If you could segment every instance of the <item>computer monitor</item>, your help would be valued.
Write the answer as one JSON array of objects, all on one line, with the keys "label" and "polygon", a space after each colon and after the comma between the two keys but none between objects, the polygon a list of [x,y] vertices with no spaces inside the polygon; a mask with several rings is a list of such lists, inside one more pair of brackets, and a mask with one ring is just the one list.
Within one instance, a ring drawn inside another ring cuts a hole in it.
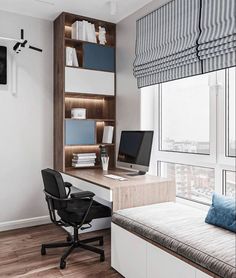
[{"label": "computer monitor", "polygon": [[144,174],[149,170],[149,166],[152,146],[153,136],[153,131],[122,131],[121,136],[118,157],[117,166],[138,170],[139,172],[135,172],[128,175],[140,175]]}]

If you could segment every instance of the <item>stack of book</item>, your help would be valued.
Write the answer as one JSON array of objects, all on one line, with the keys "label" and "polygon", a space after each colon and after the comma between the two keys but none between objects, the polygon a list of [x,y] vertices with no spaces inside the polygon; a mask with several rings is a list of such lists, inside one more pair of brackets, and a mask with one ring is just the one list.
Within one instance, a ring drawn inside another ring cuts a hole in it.
[{"label": "stack of book", "polygon": [[90,167],[95,166],[96,157],[96,153],[83,153],[75,154],[74,152],[72,160],[72,167],[79,168],[86,167]]},{"label": "stack of book", "polygon": [[73,39],[86,41],[90,42],[97,43],[95,28],[95,25],[85,20],[81,21],[75,21],[72,25],[71,38]]}]

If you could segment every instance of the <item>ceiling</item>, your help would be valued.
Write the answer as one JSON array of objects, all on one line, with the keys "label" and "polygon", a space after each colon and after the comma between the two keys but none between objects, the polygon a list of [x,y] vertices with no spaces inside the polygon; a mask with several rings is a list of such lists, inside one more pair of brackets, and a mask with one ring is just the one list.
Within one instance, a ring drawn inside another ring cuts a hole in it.
[{"label": "ceiling", "polygon": [[116,11],[115,15],[111,15],[110,5],[109,0],[0,0],[0,10],[8,11],[44,19],[53,20],[63,11],[69,12],[99,19],[116,23],[139,9],[153,0],[111,0],[116,2]]}]

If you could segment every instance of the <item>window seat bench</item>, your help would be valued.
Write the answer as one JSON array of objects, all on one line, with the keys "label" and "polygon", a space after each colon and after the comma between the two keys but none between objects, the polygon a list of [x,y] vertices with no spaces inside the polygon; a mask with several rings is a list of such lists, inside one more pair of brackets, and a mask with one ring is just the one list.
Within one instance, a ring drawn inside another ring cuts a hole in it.
[{"label": "window seat bench", "polygon": [[162,203],[153,205],[122,210],[114,213],[112,219],[112,267],[122,274],[125,278],[204,278],[211,277],[236,278],[235,264],[236,260],[235,256],[236,240],[235,233],[204,223],[206,212],[196,208],[176,203]]}]

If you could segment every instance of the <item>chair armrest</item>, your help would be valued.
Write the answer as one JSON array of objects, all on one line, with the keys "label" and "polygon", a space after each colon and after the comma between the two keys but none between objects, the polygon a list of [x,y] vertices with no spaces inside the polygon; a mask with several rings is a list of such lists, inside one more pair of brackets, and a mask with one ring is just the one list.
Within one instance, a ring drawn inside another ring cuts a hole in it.
[{"label": "chair armrest", "polygon": [[72,187],[72,184],[68,182],[64,182],[64,186],[68,188]]},{"label": "chair armrest", "polygon": [[92,198],[96,195],[92,192],[90,191],[82,191],[74,193],[73,193],[70,195],[72,199],[77,199],[88,198]]},{"label": "chair armrest", "polygon": [[70,196],[72,184],[68,182],[64,182],[64,186],[68,189],[67,196],[65,197],[69,197]]}]

